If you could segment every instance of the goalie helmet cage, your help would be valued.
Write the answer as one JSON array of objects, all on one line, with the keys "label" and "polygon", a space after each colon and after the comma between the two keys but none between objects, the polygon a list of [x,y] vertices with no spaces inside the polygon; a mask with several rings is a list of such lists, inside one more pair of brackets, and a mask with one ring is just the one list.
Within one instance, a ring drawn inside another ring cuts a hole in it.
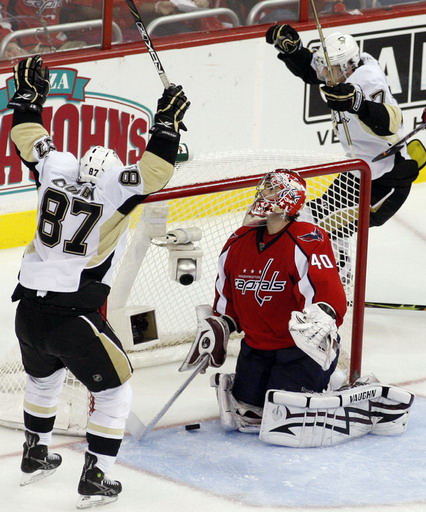
[{"label": "goalie helmet cage", "polygon": [[[256,185],[266,172],[285,167],[298,171],[307,180],[308,200],[322,197],[331,184],[339,183],[339,177],[346,176],[344,188],[334,187],[331,202],[341,207],[319,223],[332,235],[333,248],[337,259],[344,253],[347,265],[342,267],[341,274],[348,300],[348,309],[344,323],[339,330],[342,340],[342,347],[350,364],[350,381],[355,380],[360,375],[361,361],[371,178],[369,166],[362,160],[340,160],[336,155],[312,153],[297,154],[286,150],[249,150],[202,155],[189,161],[178,164],[173,178],[166,188],[150,196],[132,213],[126,250],[114,273],[113,284],[108,303],[108,318],[120,337],[135,368],[183,360],[195,335],[196,325],[195,305],[212,304],[219,252],[230,234],[241,225],[246,211],[253,199]],[[199,243],[203,252],[201,278],[187,287],[169,278],[169,250],[152,243],[155,233],[189,227],[199,227],[203,234]],[[25,377],[17,346],[8,357],[0,359],[0,424],[22,429],[22,402],[25,385]],[[68,372],[58,409],[55,432],[82,435],[86,427],[89,398],[86,389]],[[134,311],[142,312],[142,322],[145,338],[135,341],[135,333],[141,326],[132,325],[130,320]],[[339,226],[357,218],[356,229],[351,236],[344,236]],[[234,354],[238,353],[240,335],[233,334],[228,351]],[[167,218],[152,217],[151,208],[160,210],[160,216],[167,212]]]}]

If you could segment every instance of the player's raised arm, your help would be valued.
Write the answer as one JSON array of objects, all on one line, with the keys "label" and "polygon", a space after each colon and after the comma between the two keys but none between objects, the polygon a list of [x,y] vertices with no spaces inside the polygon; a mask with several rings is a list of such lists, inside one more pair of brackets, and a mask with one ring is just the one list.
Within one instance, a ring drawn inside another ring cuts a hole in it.
[{"label": "player's raised arm", "polygon": [[[49,76],[49,70],[47,66],[43,66],[42,58],[38,55],[21,60],[14,68],[14,74],[15,92],[7,106],[14,110],[13,125],[11,132],[11,138],[15,145],[22,160],[34,171],[32,164],[42,158],[52,149],[53,145],[47,131],[43,126],[41,114],[50,89]],[[42,141],[35,150],[36,141]]]},{"label": "player's raised arm", "polygon": [[151,136],[146,149],[139,163],[139,167],[144,183],[144,194],[148,194],[160,190],[165,186],[172,176],[175,163],[178,151],[180,136],[180,130],[183,129],[183,118],[190,104],[181,86],[172,84],[169,88],[165,89],[160,99],[158,100],[157,111],[154,118],[154,124],[150,131]]},{"label": "player's raised arm", "polygon": [[266,42],[274,46],[278,53],[277,58],[283,62],[294,75],[302,79],[305,83],[317,84],[321,83],[316,74],[314,67],[312,66],[313,52],[303,46],[300,35],[291,25],[285,24],[283,25],[276,25],[269,27],[265,35]]}]

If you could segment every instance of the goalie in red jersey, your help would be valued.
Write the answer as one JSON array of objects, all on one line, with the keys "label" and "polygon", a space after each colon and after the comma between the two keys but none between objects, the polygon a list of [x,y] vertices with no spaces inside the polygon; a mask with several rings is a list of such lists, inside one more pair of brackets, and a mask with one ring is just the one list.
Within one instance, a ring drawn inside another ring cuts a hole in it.
[{"label": "goalie in red jersey", "polygon": [[[346,298],[328,235],[323,229],[309,222],[300,221],[297,217],[306,200],[306,184],[298,174],[289,170],[279,169],[266,175],[257,186],[257,193],[242,226],[231,235],[220,254],[214,305],[209,314],[199,315],[197,336],[180,370],[192,368],[208,352],[210,366],[219,367],[224,363],[229,334],[234,331],[244,332],[234,374],[214,374],[211,383],[216,388],[222,427],[226,430],[260,433],[260,438],[267,442],[289,446],[309,446],[332,445],[369,432],[391,434],[402,432],[405,428],[412,394],[392,387],[391,405],[398,410],[398,414],[384,416],[387,404],[370,405],[369,398],[388,395],[388,389],[369,377],[344,390],[326,392],[339,357],[339,339],[337,328],[342,324],[346,309]],[[337,421],[348,416],[341,406],[350,402],[356,390],[356,397],[365,397],[352,425],[340,428]],[[329,413],[333,419],[329,424],[323,420]],[[290,426],[300,430],[289,432]],[[380,419],[380,430],[376,425]]]}]

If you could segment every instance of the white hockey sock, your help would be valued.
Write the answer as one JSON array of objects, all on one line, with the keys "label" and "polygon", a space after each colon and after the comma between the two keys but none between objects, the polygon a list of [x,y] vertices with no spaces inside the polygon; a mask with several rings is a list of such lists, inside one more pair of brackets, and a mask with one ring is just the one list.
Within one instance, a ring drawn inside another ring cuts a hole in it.
[{"label": "white hockey sock", "polygon": [[108,474],[111,473],[113,467],[115,462],[116,458],[115,456],[110,456],[93,452],[89,450],[88,449],[88,453],[90,453],[94,455],[97,459],[96,467],[98,467],[104,474]]}]

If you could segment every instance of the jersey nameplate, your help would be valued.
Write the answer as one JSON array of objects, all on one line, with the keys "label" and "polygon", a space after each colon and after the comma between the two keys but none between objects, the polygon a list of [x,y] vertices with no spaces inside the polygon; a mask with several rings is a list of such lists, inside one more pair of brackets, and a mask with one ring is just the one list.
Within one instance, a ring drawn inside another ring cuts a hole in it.
[{"label": "jersey nameplate", "polygon": [[94,189],[86,184],[79,186],[75,184],[70,184],[66,182],[67,181],[62,178],[52,180],[52,184],[60,188],[65,190],[73,195],[79,195],[85,199],[92,201],[94,200]]}]

